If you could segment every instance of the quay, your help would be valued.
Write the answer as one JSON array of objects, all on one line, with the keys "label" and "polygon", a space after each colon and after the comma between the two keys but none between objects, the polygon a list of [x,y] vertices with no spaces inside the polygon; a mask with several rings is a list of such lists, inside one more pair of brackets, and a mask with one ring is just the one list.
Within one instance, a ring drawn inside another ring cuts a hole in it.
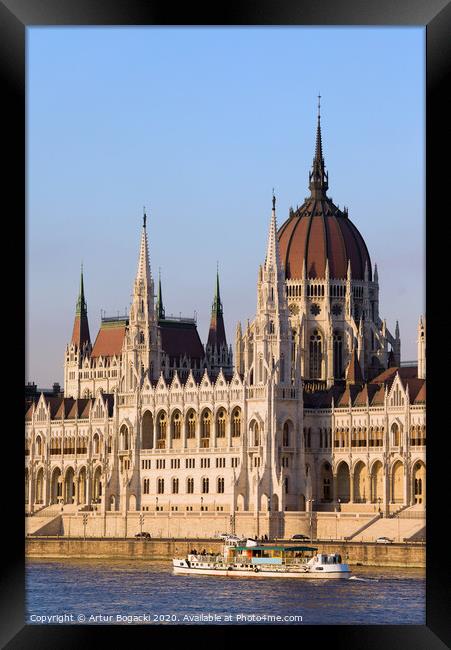
[{"label": "quay", "polygon": [[[164,561],[189,552],[193,547],[200,551],[221,552],[222,546],[221,540],[209,538],[184,539],[162,538],[147,540],[108,538],[44,537],[33,536],[26,539],[25,546],[26,559],[134,559],[154,561]],[[314,541],[305,543],[318,548],[321,553],[340,553],[349,565],[415,568],[426,568],[426,543],[415,542],[384,544],[370,542],[336,541]],[[291,543],[288,539],[277,543]]]}]

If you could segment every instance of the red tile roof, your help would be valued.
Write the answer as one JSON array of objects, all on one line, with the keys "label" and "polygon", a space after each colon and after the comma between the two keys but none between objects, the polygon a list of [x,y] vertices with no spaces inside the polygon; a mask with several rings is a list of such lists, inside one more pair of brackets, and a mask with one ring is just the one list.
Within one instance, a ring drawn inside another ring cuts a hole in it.
[{"label": "red tile roof", "polygon": [[106,357],[117,356],[121,354],[123,341],[125,336],[126,327],[123,321],[119,321],[115,323],[102,324],[97,335],[92,352],[92,357],[97,357],[102,356]]}]

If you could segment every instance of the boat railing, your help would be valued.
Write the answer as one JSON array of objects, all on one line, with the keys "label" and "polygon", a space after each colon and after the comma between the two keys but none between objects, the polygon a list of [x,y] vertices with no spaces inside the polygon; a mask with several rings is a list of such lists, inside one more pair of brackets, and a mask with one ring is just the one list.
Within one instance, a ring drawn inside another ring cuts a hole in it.
[{"label": "boat railing", "polygon": [[196,562],[209,563],[224,563],[224,557],[220,554],[188,554],[191,560]]}]

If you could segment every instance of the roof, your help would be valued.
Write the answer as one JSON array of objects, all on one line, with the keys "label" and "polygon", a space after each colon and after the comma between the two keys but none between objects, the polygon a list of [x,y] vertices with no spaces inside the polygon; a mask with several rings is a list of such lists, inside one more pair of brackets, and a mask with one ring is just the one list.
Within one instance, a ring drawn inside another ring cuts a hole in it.
[{"label": "roof", "polygon": [[94,357],[105,356],[103,357],[118,356],[121,354],[126,328],[126,324],[123,319],[116,321],[112,321],[102,322],[93,347],[91,356]]},{"label": "roof", "polygon": [[88,321],[87,315],[80,314],[76,314],[74,321],[73,331],[71,341],[72,343],[76,344],[80,350],[85,344],[90,343],[90,337]]},{"label": "roof", "polygon": [[[87,398],[79,399],[59,397],[50,397],[44,396],[46,403],[50,405],[51,420],[60,419],[70,420],[73,419],[88,419],[90,412],[95,401],[95,398]],[[108,417],[112,417],[113,413],[114,399],[114,395],[109,393],[103,393],[102,396],[107,405],[108,411]],[[26,411],[26,420],[31,419],[32,406],[29,406]]]},{"label": "roof", "polygon": [[281,259],[287,279],[301,279],[305,260],[307,278],[325,278],[326,260],[328,260],[330,277],[345,279],[347,275],[348,262],[351,262],[351,278],[360,280],[364,280],[365,264],[368,268],[368,279],[372,279],[371,262],[365,242],[356,227],[345,214],[338,209],[328,197],[318,200],[309,197],[295,212],[291,212],[289,218],[281,227],[278,232]]},{"label": "roof", "polygon": [[196,323],[191,321],[175,320],[167,320],[163,319],[158,322],[160,328],[162,348],[165,353],[170,357],[182,357],[185,355],[192,359],[203,359],[205,355],[203,346],[198,333]]}]

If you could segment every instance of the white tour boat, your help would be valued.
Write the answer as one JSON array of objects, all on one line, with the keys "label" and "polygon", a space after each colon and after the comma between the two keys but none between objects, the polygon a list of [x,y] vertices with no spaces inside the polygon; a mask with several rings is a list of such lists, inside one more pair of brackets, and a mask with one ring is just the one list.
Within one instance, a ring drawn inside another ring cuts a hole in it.
[{"label": "white tour boat", "polygon": [[322,579],[344,579],[349,578],[351,572],[349,566],[342,562],[341,556],[337,553],[328,554],[322,553],[316,553],[317,548],[298,545],[285,546],[281,545],[258,545],[254,540],[248,540],[246,544],[234,542],[225,542],[222,554],[201,553],[196,551],[188,553],[186,558],[173,558],[173,570],[175,574],[197,574],[236,577],[279,577]]}]

